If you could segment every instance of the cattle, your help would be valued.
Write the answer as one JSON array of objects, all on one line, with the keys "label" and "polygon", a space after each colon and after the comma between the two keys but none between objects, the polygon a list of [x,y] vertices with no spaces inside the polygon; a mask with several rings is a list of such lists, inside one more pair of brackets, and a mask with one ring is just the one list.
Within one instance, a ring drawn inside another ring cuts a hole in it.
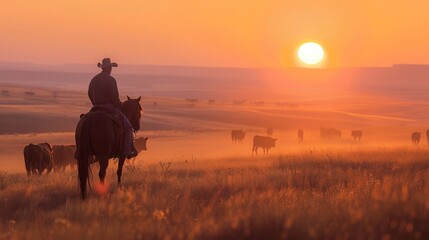
[{"label": "cattle", "polygon": [[147,143],[148,137],[142,137],[135,139],[134,144],[134,145],[138,152],[140,152],[144,150],[145,152],[147,149]]},{"label": "cattle", "polygon": [[232,142],[239,142],[241,143],[244,138],[246,133],[241,130],[232,130],[231,132],[231,136]]},{"label": "cattle", "polygon": [[341,136],[341,131],[337,129],[333,128],[324,128],[322,127],[320,131],[321,138],[340,138]]},{"label": "cattle", "polygon": [[53,151],[53,168],[55,172],[59,171],[64,172],[67,166],[70,166],[71,169],[75,169],[73,168],[77,165],[77,161],[74,157],[74,154],[76,150],[76,146],[74,145],[53,145],[52,149]]},{"label": "cattle", "polygon": [[426,135],[428,144],[429,146],[429,128],[426,132]]},{"label": "cattle", "polygon": [[[146,151],[147,149],[147,143],[148,137],[141,137],[134,140],[134,146],[139,153],[142,151]],[[133,157],[135,158],[130,159],[131,163],[135,163],[135,161],[137,157]]]},{"label": "cattle", "polygon": [[360,141],[363,134],[363,131],[361,130],[354,130],[351,132],[351,136],[355,139],[353,140],[358,140]]},{"label": "cattle", "polygon": [[257,156],[257,151],[260,146],[263,149],[264,153],[268,154],[268,150],[273,147],[275,147],[276,138],[267,137],[265,136],[261,136],[255,135],[253,139],[253,141],[252,156],[254,152],[255,152]]},{"label": "cattle", "polygon": [[302,129],[299,129],[298,132],[298,137],[299,141],[303,142],[301,141],[303,141],[304,133]]},{"label": "cattle", "polygon": [[26,145],[23,151],[25,163],[27,174],[29,176],[32,174],[36,174],[41,175],[46,168],[48,175],[53,168],[52,157],[52,149],[49,144],[45,142],[46,143],[32,144]]},{"label": "cattle", "polygon": [[420,141],[421,137],[421,133],[419,132],[413,132],[411,135],[411,139],[413,144],[418,145]]},{"label": "cattle", "polygon": [[267,128],[266,132],[267,136],[272,136],[273,134],[273,129],[274,128],[271,127]]}]

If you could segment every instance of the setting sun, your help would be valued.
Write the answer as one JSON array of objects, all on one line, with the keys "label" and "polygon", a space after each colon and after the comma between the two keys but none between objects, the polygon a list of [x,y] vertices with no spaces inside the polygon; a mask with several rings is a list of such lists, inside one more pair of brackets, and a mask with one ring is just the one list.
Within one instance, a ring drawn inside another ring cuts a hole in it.
[{"label": "setting sun", "polygon": [[314,42],[308,42],[301,45],[298,50],[298,58],[304,63],[310,65],[314,65],[319,63],[323,60],[324,56],[324,51],[322,47],[318,44]]},{"label": "setting sun", "polygon": [[0,239],[38,239],[40,235],[50,239],[265,239],[429,239],[429,36],[427,32],[429,0],[393,1],[366,1],[218,0],[214,1],[194,0],[102,0],[0,0],[0,176]]}]

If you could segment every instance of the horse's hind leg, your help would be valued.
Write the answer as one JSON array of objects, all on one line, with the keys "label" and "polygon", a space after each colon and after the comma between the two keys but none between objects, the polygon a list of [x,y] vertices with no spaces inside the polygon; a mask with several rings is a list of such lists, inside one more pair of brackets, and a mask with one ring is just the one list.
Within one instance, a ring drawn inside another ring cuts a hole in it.
[{"label": "horse's hind leg", "polygon": [[100,168],[99,173],[99,178],[101,183],[104,184],[104,180],[106,175],[106,170],[108,166],[108,158],[100,158],[99,161]]},{"label": "horse's hind leg", "polygon": [[125,157],[120,157],[118,163],[118,168],[117,172],[118,180],[118,186],[122,185],[121,184],[121,179],[123,166],[125,161]]}]

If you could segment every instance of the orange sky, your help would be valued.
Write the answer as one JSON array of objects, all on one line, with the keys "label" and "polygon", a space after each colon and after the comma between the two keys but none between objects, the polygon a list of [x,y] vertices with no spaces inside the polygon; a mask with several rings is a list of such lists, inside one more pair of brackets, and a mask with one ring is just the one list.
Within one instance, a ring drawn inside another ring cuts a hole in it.
[{"label": "orange sky", "polygon": [[429,0],[390,1],[386,0],[362,0],[358,1],[328,0],[315,1],[311,0],[290,1],[286,0],[218,0],[214,1],[194,0],[106,0],[102,1],[88,0],[27,0],[25,1],[3,1],[0,10],[0,61],[22,61],[40,63],[95,63],[105,56],[109,56],[120,63],[135,64],[150,64],[251,67],[281,66],[292,67],[298,66],[294,54],[299,43],[310,40],[318,42],[323,45],[327,52],[326,67],[354,66],[387,66],[397,63],[422,63],[429,64],[429,16]]}]

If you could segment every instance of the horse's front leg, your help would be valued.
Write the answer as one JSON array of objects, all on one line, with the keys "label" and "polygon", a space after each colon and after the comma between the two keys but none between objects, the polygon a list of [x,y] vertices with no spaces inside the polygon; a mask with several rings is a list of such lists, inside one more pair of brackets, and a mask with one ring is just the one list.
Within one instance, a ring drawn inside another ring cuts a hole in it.
[{"label": "horse's front leg", "polygon": [[100,168],[99,173],[99,177],[101,184],[104,184],[104,180],[106,175],[106,170],[108,166],[108,158],[100,158],[98,159],[99,161]]},{"label": "horse's front leg", "polygon": [[125,161],[125,157],[120,157],[118,163],[118,168],[117,172],[118,180],[118,186],[121,186],[121,179],[123,167]]}]

